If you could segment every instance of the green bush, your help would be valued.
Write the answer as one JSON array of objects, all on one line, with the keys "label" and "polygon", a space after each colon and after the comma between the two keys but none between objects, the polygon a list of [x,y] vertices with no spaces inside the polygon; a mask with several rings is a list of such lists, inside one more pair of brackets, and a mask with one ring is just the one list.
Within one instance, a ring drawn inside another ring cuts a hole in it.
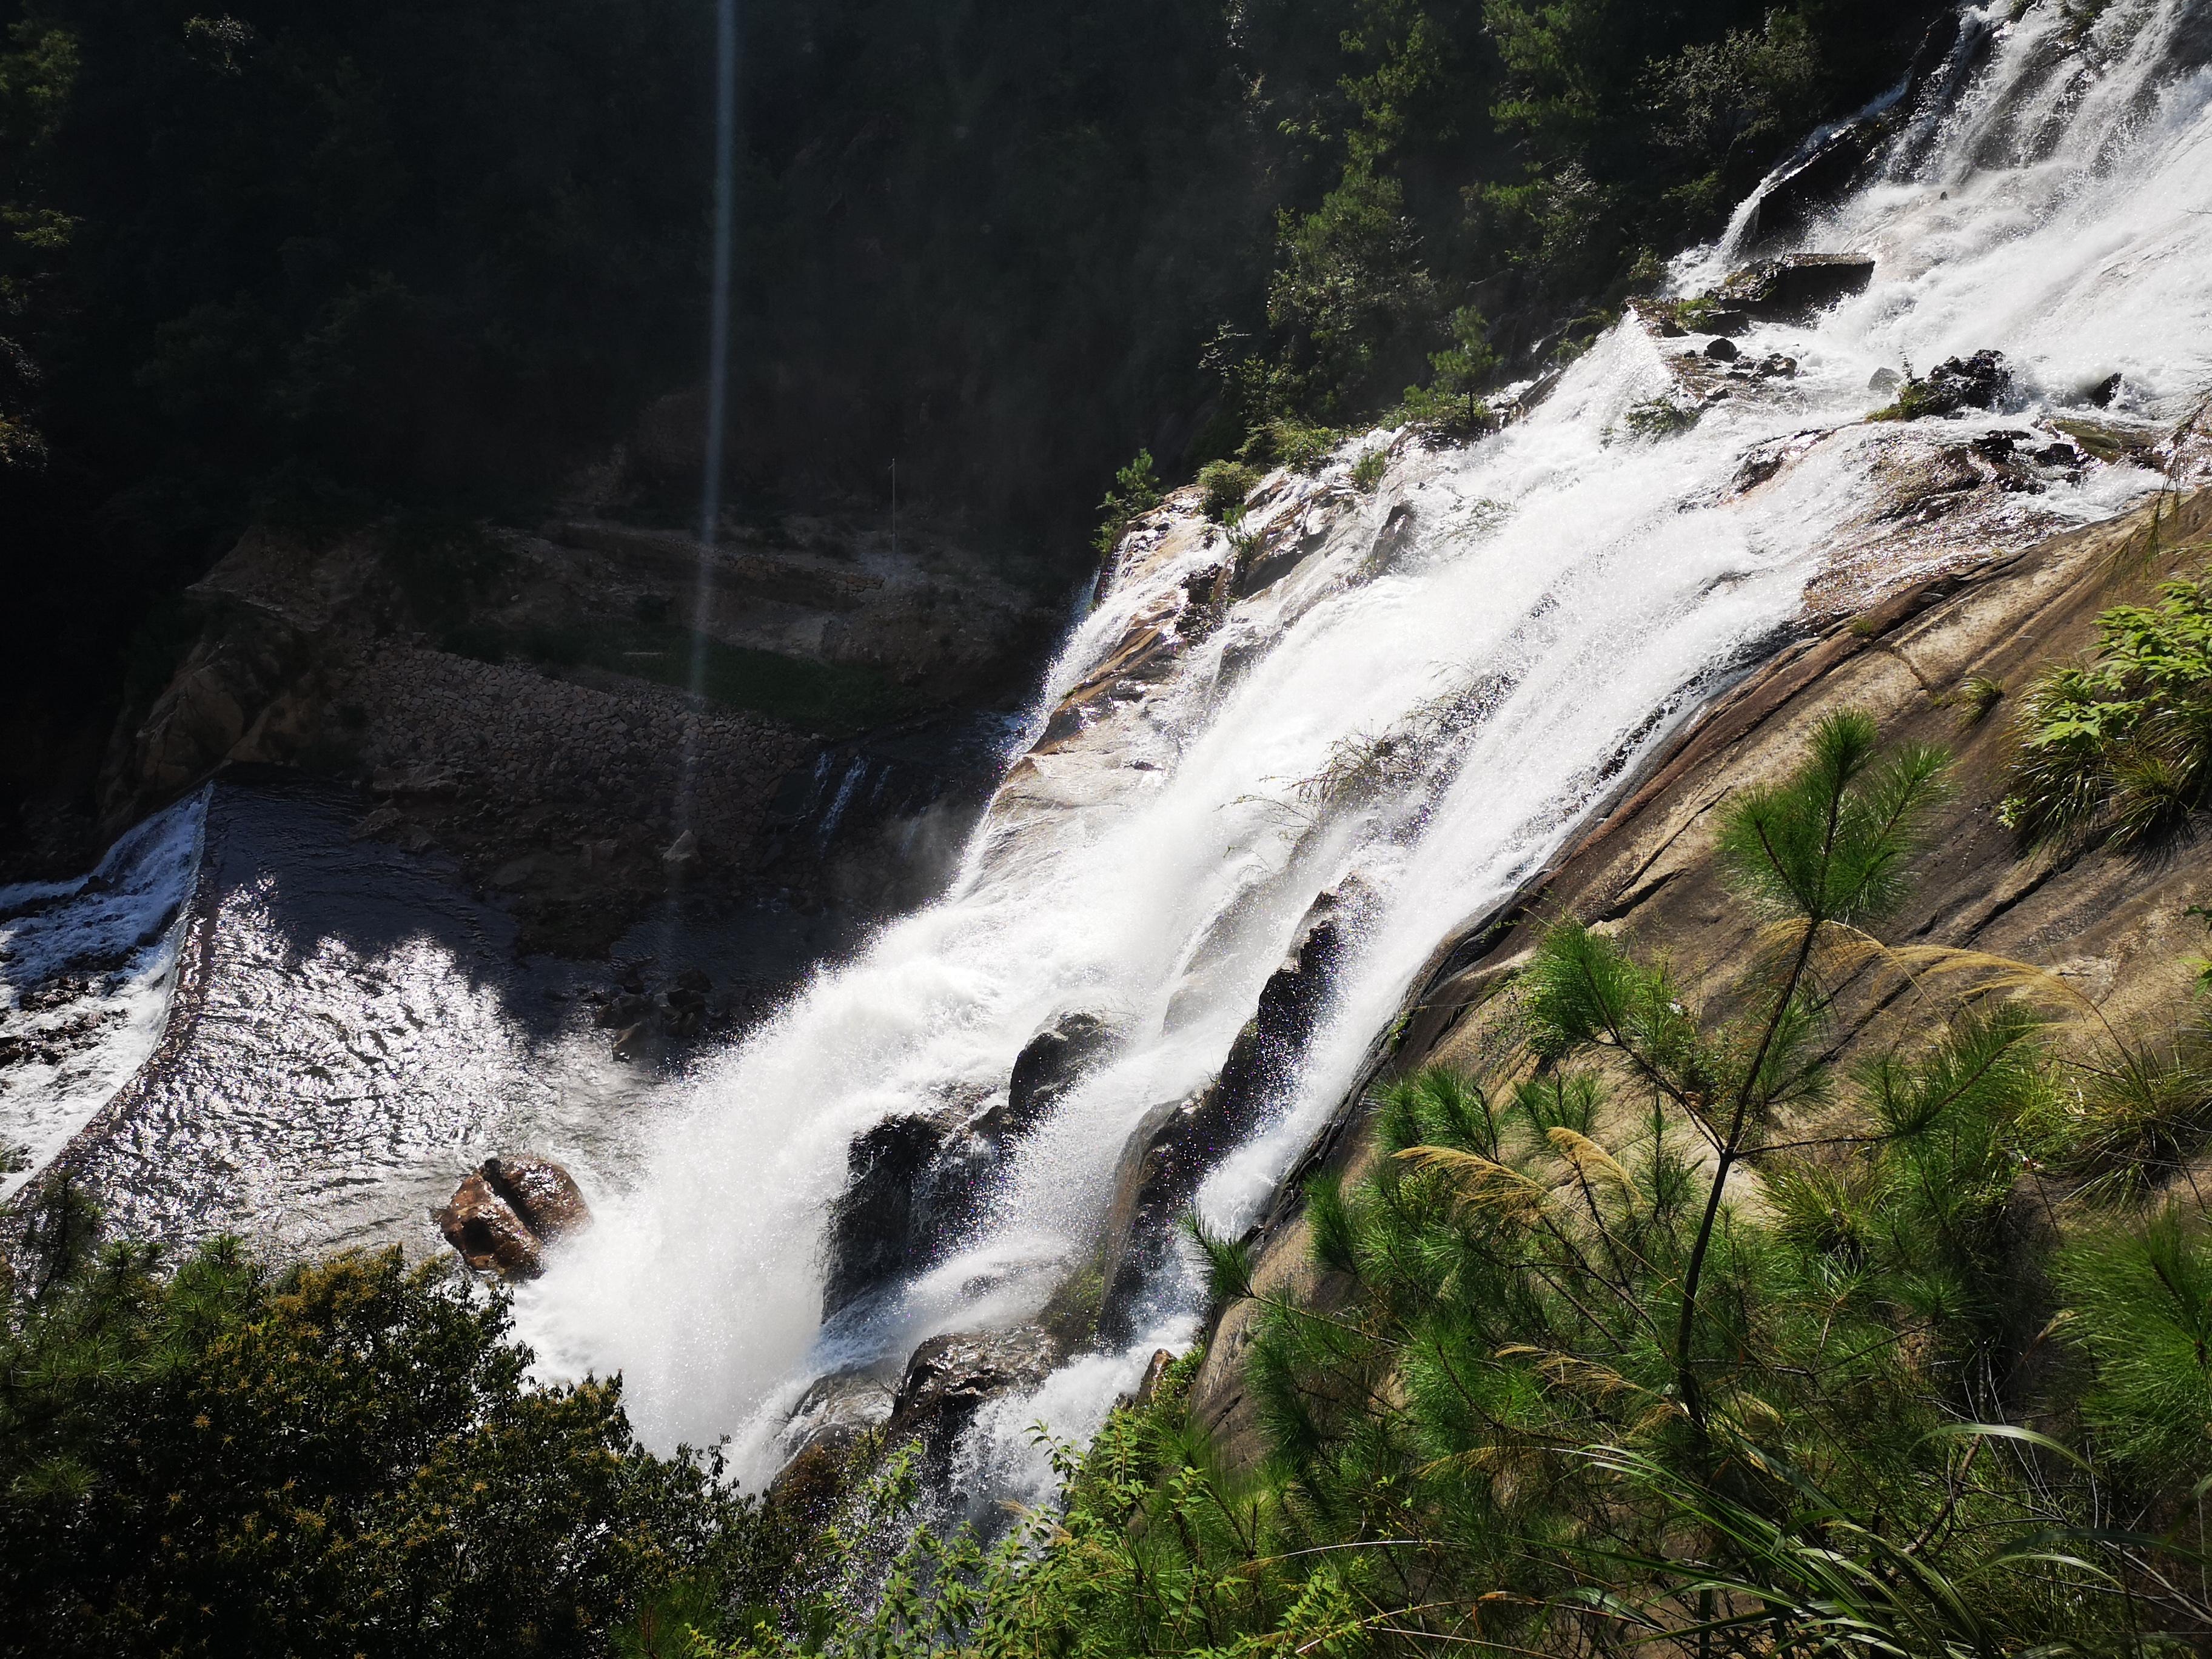
[{"label": "green bush", "polygon": [[1478,311],[1464,307],[1453,314],[1449,325],[1452,344],[1430,356],[1431,378],[1427,386],[1407,386],[1402,402],[1402,414],[1409,421],[1460,435],[1473,435],[1492,429],[1498,422],[1480,393],[1496,374],[1499,359],[1487,341],[1488,324]]},{"label": "green bush", "polygon": [[1387,449],[1370,449],[1361,454],[1352,465],[1351,476],[1354,487],[1364,494],[1371,494],[1378,488],[1387,470],[1389,457]]},{"label": "green bush", "polygon": [[654,1457],[635,1442],[614,1381],[542,1388],[526,1380],[531,1354],[511,1340],[506,1300],[472,1293],[438,1268],[407,1269],[396,1249],[271,1273],[228,1242],[206,1248],[165,1276],[150,1250],[118,1246],[17,1304],[0,1341],[0,1652],[27,1656],[374,1655],[599,1655],[641,1597],[681,1574],[724,1578],[752,1522],[749,1507],[720,1482],[714,1459]]},{"label": "green bush", "polygon": [[1201,506],[1206,516],[1218,524],[1240,514],[1249,495],[1260,483],[1263,476],[1256,467],[1236,461],[1220,460],[1207,463],[1200,471],[1196,481],[1201,491]]},{"label": "green bush", "polygon": [[1112,553],[1135,520],[1158,505],[1162,498],[1152,455],[1148,450],[1140,450],[1133,459],[1116,472],[1114,484],[1099,504],[1102,520],[1093,543],[1103,556]]},{"label": "green bush", "polygon": [[1259,458],[1309,476],[1320,471],[1333,456],[1340,442],[1340,434],[1329,428],[1285,417],[1268,420],[1238,452],[1246,459]]},{"label": "green bush", "polygon": [[2099,617],[2097,647],[2087,665],[2059,665],[2045,671],[2022,696],[2016,729],[2019,745],[2000,816],[2030,844],[2076,844],[2100,839],[2122,848],[2146,847],[2185,828],[2212,794],[2212,580],[2165,582],[2154,605],[2115,606]]}]

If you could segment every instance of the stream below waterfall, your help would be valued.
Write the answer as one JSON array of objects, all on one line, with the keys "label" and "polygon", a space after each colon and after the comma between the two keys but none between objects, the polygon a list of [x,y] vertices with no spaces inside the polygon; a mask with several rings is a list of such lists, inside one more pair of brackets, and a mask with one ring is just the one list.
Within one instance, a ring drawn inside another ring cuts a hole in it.
[{"label": "stream below waterfall", "polygon": [[[2212,3],[2117,0],[2086,27],[2057,3],[1971,11],[1952,64],[1894,127],[1873,179],[1784,248],[1872,258],[1866,289],[1809,320],[1754,322],[1721,351],[1625,316],[1494,435],[1457,447],[1385,430],[1356,440],[1316,474],[1272,480],[1233,542],[1188,510],[1158,514],[1133,532],[1053,668],[1011,770],[941,895],[835,959],[738,1041],[650,1081],[608,1060],[576,1002],[584,968],[514,959],[504,917],[418,860],[346,836],[346,809],[306,787],[220,783],[133,831],[86,882],[0,890],[0,1040],[82,1017],[97,1038],[8,1074],[0,1130],[40,1164],[91,1121],[85,1164],[124,1228],[177,1237],[237,1225],[288,1249],[408,1238],[477,1158],[526,1148],[571,1164],[599,1220],[518,1298],[518,1319],[549,1374],[621,1370],[634,1419],[656,1445],[732,1437],[741,1471],[764,1480],[795,1444],[792,1413],[825,1376],[890,1384],[927,1337],[1030,1327],[1094,1256],[1126,1149],[1149,1113],[1207,1087],[1321,895],[1359,895],[1314,1030],[1238,1144],[1218,1148],[1195,1206],[1216,1231],[1243,1231],[1336,1114],[1441,941],[1515,894],[1697,711],[1805,625],[1810,602],[1836,615],[1914,575],[2112,516],[2162,486],[2143,459],[2068,458],[2063,416],[2169,432],[2212,387]],[[915,1265],[823,1318],[827,1219],[853,1174],[854,1139],[889,1121],[990,1113],[1032,1038],[1073,1014],[1112,1033],[1103,1054],[990,1169],[958,1229]],[[1042,1497],[1053,1479],[1030,1425],[1084,1437],[1161,1348],[1194,1338],[1204,1295],[1194,1265],[1170,1250],[1113,1340],[1076,1344],[1041,1381],[990,1401],[966,1431],[952,1479],[972,1492]],[[1898,370],[2000,350],[2014,376],[2009,398],[1948,420],[1868,422]],[[1701,293],[1744,262],[1747,207],[1729,240],[1677,261],[1674,292]],[[688,951],[805,949],[744,925]],[[74,1003],[30,1006],[70,960]],[[1352,465],[1387,451],[1380,486],[1360,489]],[[2057,457],[1974,471],[1972,454]],[[1655,404],[1686,428],[1650,435]]]}]

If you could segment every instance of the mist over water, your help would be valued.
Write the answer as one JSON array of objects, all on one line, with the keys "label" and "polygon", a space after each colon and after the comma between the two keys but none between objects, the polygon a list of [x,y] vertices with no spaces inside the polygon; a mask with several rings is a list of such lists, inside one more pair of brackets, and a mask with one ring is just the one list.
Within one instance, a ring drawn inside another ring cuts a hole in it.
[{"label": "mist over water", "polygon": [[[622,1370],[641,1430],[660,1443],[732,1435],[753,1474],[772,1470],[786,1413],[812,1377],[846,1366],[895,1367],[927,1334],[1023,1324],[1091,1246],[1121,1152],[1143,1115],[1209,1079],[1316,896],[1354,875],[1377,896],[1304,1071],[1270,1123],[1207,1180],[1199,1207],[1217,1228],[1248,1225],[1356,1080],[1363,1057],[1441,939],[1537,872],[1636,762],[1798,626],[1816,578],[1846,599],[1973,548],[2019,544],[2117,513],[2160,483],[2141,466],[2099,466],[1996,501],[1952,529],[1884,518],[1898,466],[1929,435],[1859,422],[1892,394],[1869,388],[1873,373],[1995,347],[2017,371],[2016,407],[1942,423],[1943,442],[2023,429],[2118,372],[2117,415],[2174,422],[2212,386],[2212,23],[2182,0],[2118,0],[2077,42],[2058,6],[1976,15],[1994,41],[1956,104],[1916,113],[1885,174],[1802,240],[1806,249],[1875,256],[1873,285],[1811,326],[1760,325],[1737,342],[1747,358],[1793,357],[1796,376],[1742,383],[1688,430],[1656,441],[1633,434],[1631,410],[1681,393],[1668,357],[1704,341],[1656,339],[1632,317],[1597,341],[1523,421],[1467,449],[1431,451],[1392,433],[1370,434],[1315,478],[1290,478],[1247,522],[1304,557],[1183,647],[1170,674],[1117,696],[1093,728],[1017,766],[940,901],[894,925],[689,1082],[688,1104],[659,1118],[639,1179],[522,1301],[523,1326],[551,1369]],[[823,1228],[855,1135],[884,1119],[1003,1095],[1016,1054],[1043,1024],[1069,1011],[1106,1015],[1127,1039],[1022,1145],[965,1247],[896,1293],[821,1325]],[[978,1486],[1036,1492],[1048,1477],[1026,1438],[1030,1422],[1087,1435],[1157,1346],[1194,1330],[1198,1289],[1172,1271],[1152,1288],[1141,1339],[1123,1352],[1081,1355],[1030,1395],[995,1402],[978,1419],[960,1466]],[[1135,538],[1100,605],[1073,630],[1048,679],[1032,729],[1142,623],[1188,622],[1186,586],[1228,552],[1188,526]],[[1422,763],[1385,791],[1329,803],[1305,783],[1390,734],[1418,734]],[[1682,291],[1706,287],[1741,259],[1728,242],[1679,263]],[[1350,486],[1356,453],[1390,445],[1391,462],[1371,496]],[[1743,483],[1747,454],[1788,455],[1768,482]]]}]

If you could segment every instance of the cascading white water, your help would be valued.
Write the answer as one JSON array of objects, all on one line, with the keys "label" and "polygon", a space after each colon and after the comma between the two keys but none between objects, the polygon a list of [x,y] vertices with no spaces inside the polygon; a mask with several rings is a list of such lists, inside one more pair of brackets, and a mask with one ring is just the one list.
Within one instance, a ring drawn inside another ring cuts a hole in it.
[{"label": "cascading white water", "polygon": [[[660,1443],[735,1433],[754,1473],[773,1467],[776,1430],[810,1378],[841,1366],[896,1361],[926,1335],[1027,1322],[1090,1243],[1124,1145],[1147,1109],[1186,1095],[1213,1074],[1313,897],[1353,872],[1377,896],[1300,1078],[1270,1123],[1207,1179],[1199,1207],[1218,1227],[1247,1224],[1356,1079],[1362,1056],[1440,939],[1512,892],[1584,820],[1618,776],[1802,615],[1807,584],[1854,555],[1849,595],[1957,552],[1957,538],[1891,522],[1880,510],[1899,459],[1996,428],[2020,430],[2114,372],[2124,376],[2119,411],[2172,422],[2212,380],[2212,20],[2198,0],[2117,0],[2086,32],[2056,3],[1987,14],[1996,42],[1966,97],[1912,129],[1891,174],[1852,198],[1804,246],[1875,256],[1873,285],[1813,325],[1754,328],[1742,349],[1795,358],[1795,377],[1747,383],[1676,436],[1634,436],[1630,411],[1677,392],[1673,352],[1632,318],[1598,341],[1527,419],[1467,449],[1432,452],[1396,434],[1372,434],[1354,449],[1395,446],[1380,491],[1356,495],[1348,452],[1316,478],[1283,480],[1255,523],[1310,550],[1078,739],[1026,762],[976,832],[947,896],[884,933],[693,1081],[691,1109],[668,1121],[641,1181],[525,1300],[524,1325],[552,1367],[623,1370],[640,1426]],[[1127,1039],[1022,1145],[973,1238],[888,1302],[821,1328],[823,1226],[855,1134],[885,1119],[1005,1091],[1014,1057],[1039,1027],[1069,1010],[1109,1015]],[[965,1448],[969,1478],[1006,1490],[1040,1483],[1026,1425],[1087,1434],[1158,1343],[1193,1328],[1192,1287],[1163,1281],[1146,1304],[1153,1327],[1124,1352],[1079,1357],[1033,1394],[988,1407]],[[1040,707],[1048,711],[1147,617],[1176,617],[1188,582],[1225,551],[1188,529],[1131,545],[1119,580],[1063,650]],[[2023,407],[1940,424],[1939,435],[1865,423],[1872,372],[1989,347],[2008,354]],[[2140,466],[2055,472],[2041,493],[1992,497],[1970,520],[1974,545],[2013,544],[2118,512],[2160,483]],[[1389,795],[1323,808],[1301,787],[1379,735],[1426,733],[1427,763]],[[1725,272],[1727,246],[1683,260],[1685,292]],[[1762,445],[1790,463],[1751,488],[1740,469]]]},{"label": "cascading white water", "polygon": [[185,908],[198,867],[207,799],[201,791],[146,820],[116,842],[91,875],[70,880],[0,886],[0,1042],[22,1054],[26,1061],[0,1085],[0,1147],[11,1151],[13,1169],[0,1170],[0,1200],[13,1195],[107,1101],[160,1040],[169,1006]]}]

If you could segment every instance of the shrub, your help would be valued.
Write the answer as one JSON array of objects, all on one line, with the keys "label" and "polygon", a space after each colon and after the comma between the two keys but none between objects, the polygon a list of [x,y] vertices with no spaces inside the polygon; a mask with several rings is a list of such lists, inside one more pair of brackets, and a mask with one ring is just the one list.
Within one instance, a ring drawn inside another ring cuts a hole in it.
[{"label": "shrub", "polygon": [[1954,700],[1960,711],[1959,719],[1962,726],[1970,726],[1978,724],[1988,715],[2006,694],[2002,682],[1988,675],[1976,674],[1968,677],[1961,684]]},{"label": "shrub", "polygon": [[1693,428],[1702,417],[1703,410],[1698,406],[1686,407],[1664,396],[1640,403],[1627,410],[1623,420],[1632,433],[1641,438],[1656,441]]},{"label": "shrub", "polygon": [[118,1246],[21,1304],[0,1340],[0,1653],[49,1656],[361,1654],[598,1655],[640,1596],[680,1573],[716,1573],[747,1534],[749,1508],[720,1482],[713,1459],[654,1457],[633,1438],[615,1381],[541,1388],[525,1380],[532,1355],[510,1340],[507,1301],[473,1294],[435,1267],[409,1271],[396,1250],[270,1273],[228,1242],[210,1246],[165,1277],[150,1250]]},{"label": "shrub", "polygon": [[1218,460],[1207,463],[1199,472],[1197,482],[1202,493],[1202,508],[1206,517],[1218,523],[1225,522],[1244,505],[1247,498],[1261,482],[1262,476],[1256,467],[1231,460]]},{"label": "shrub", "polygon": [[1488,325],[1480,312],[1464,307],[1454,313],[1449,324],[1451,344],[1431,356],[1431,379],[1427,387],[1407,387],[1401,404],[1408,420],[1455,434],[1471,435],[1494,429],[1497,421],[1480,394],[1496,373],[1499,359],[1487,342]]},{"label": "shrub", "polygon": [[2096,1376],[2084,1403],[2087,1415],[2114,1457],[2161,1484],[2184,1482],[2212,1468],[2212,1448],[2204,1429],[2212,1418],[2212,1243],[2206,1239],[2203,1217],[2170,1205],[2142,1224],[2118,1224],[2081,1237],[2061,1257],[2060,1276],[2073,1312],[2066,1334],[2095,1363]]},{"label": "shrub", "polygon": [[1339,434],[1327,427],[1279,416],[1268,421],[1238,453],[1247,459],[1261,454],[1275,464],[1307,475],[1317,472],[1330,459],[1340,442]]},{"label": "shrub", "polygon": [[1141,449],[1133,459],[1116,471],[1114,484],[1099,504],[1103,520],[1093,543],[1102,556],[1110,556],[1135,520],[1158,505],[1162,498],[1151,452]]},{"label": "shrub", "polygon": [[1387,450],[1377,448],[1364,452],[1353,464],[1351,472],[1352,482],[1356,489],[1363,494],[1371,494],[1378,488],[1388,467],[1389,453]]},{"label": "shrub", "polygon": [[2016,729],[2020,745],[2000,815],[2032,845],[2105,840],[2121,848],[2146,846],[2186,827],[2212,790],[2212,581],[2165,582],[2154,605],[2114,606],[2098,620],[2099,642],[2090,663],[2050,667],[2024,693]]}]

